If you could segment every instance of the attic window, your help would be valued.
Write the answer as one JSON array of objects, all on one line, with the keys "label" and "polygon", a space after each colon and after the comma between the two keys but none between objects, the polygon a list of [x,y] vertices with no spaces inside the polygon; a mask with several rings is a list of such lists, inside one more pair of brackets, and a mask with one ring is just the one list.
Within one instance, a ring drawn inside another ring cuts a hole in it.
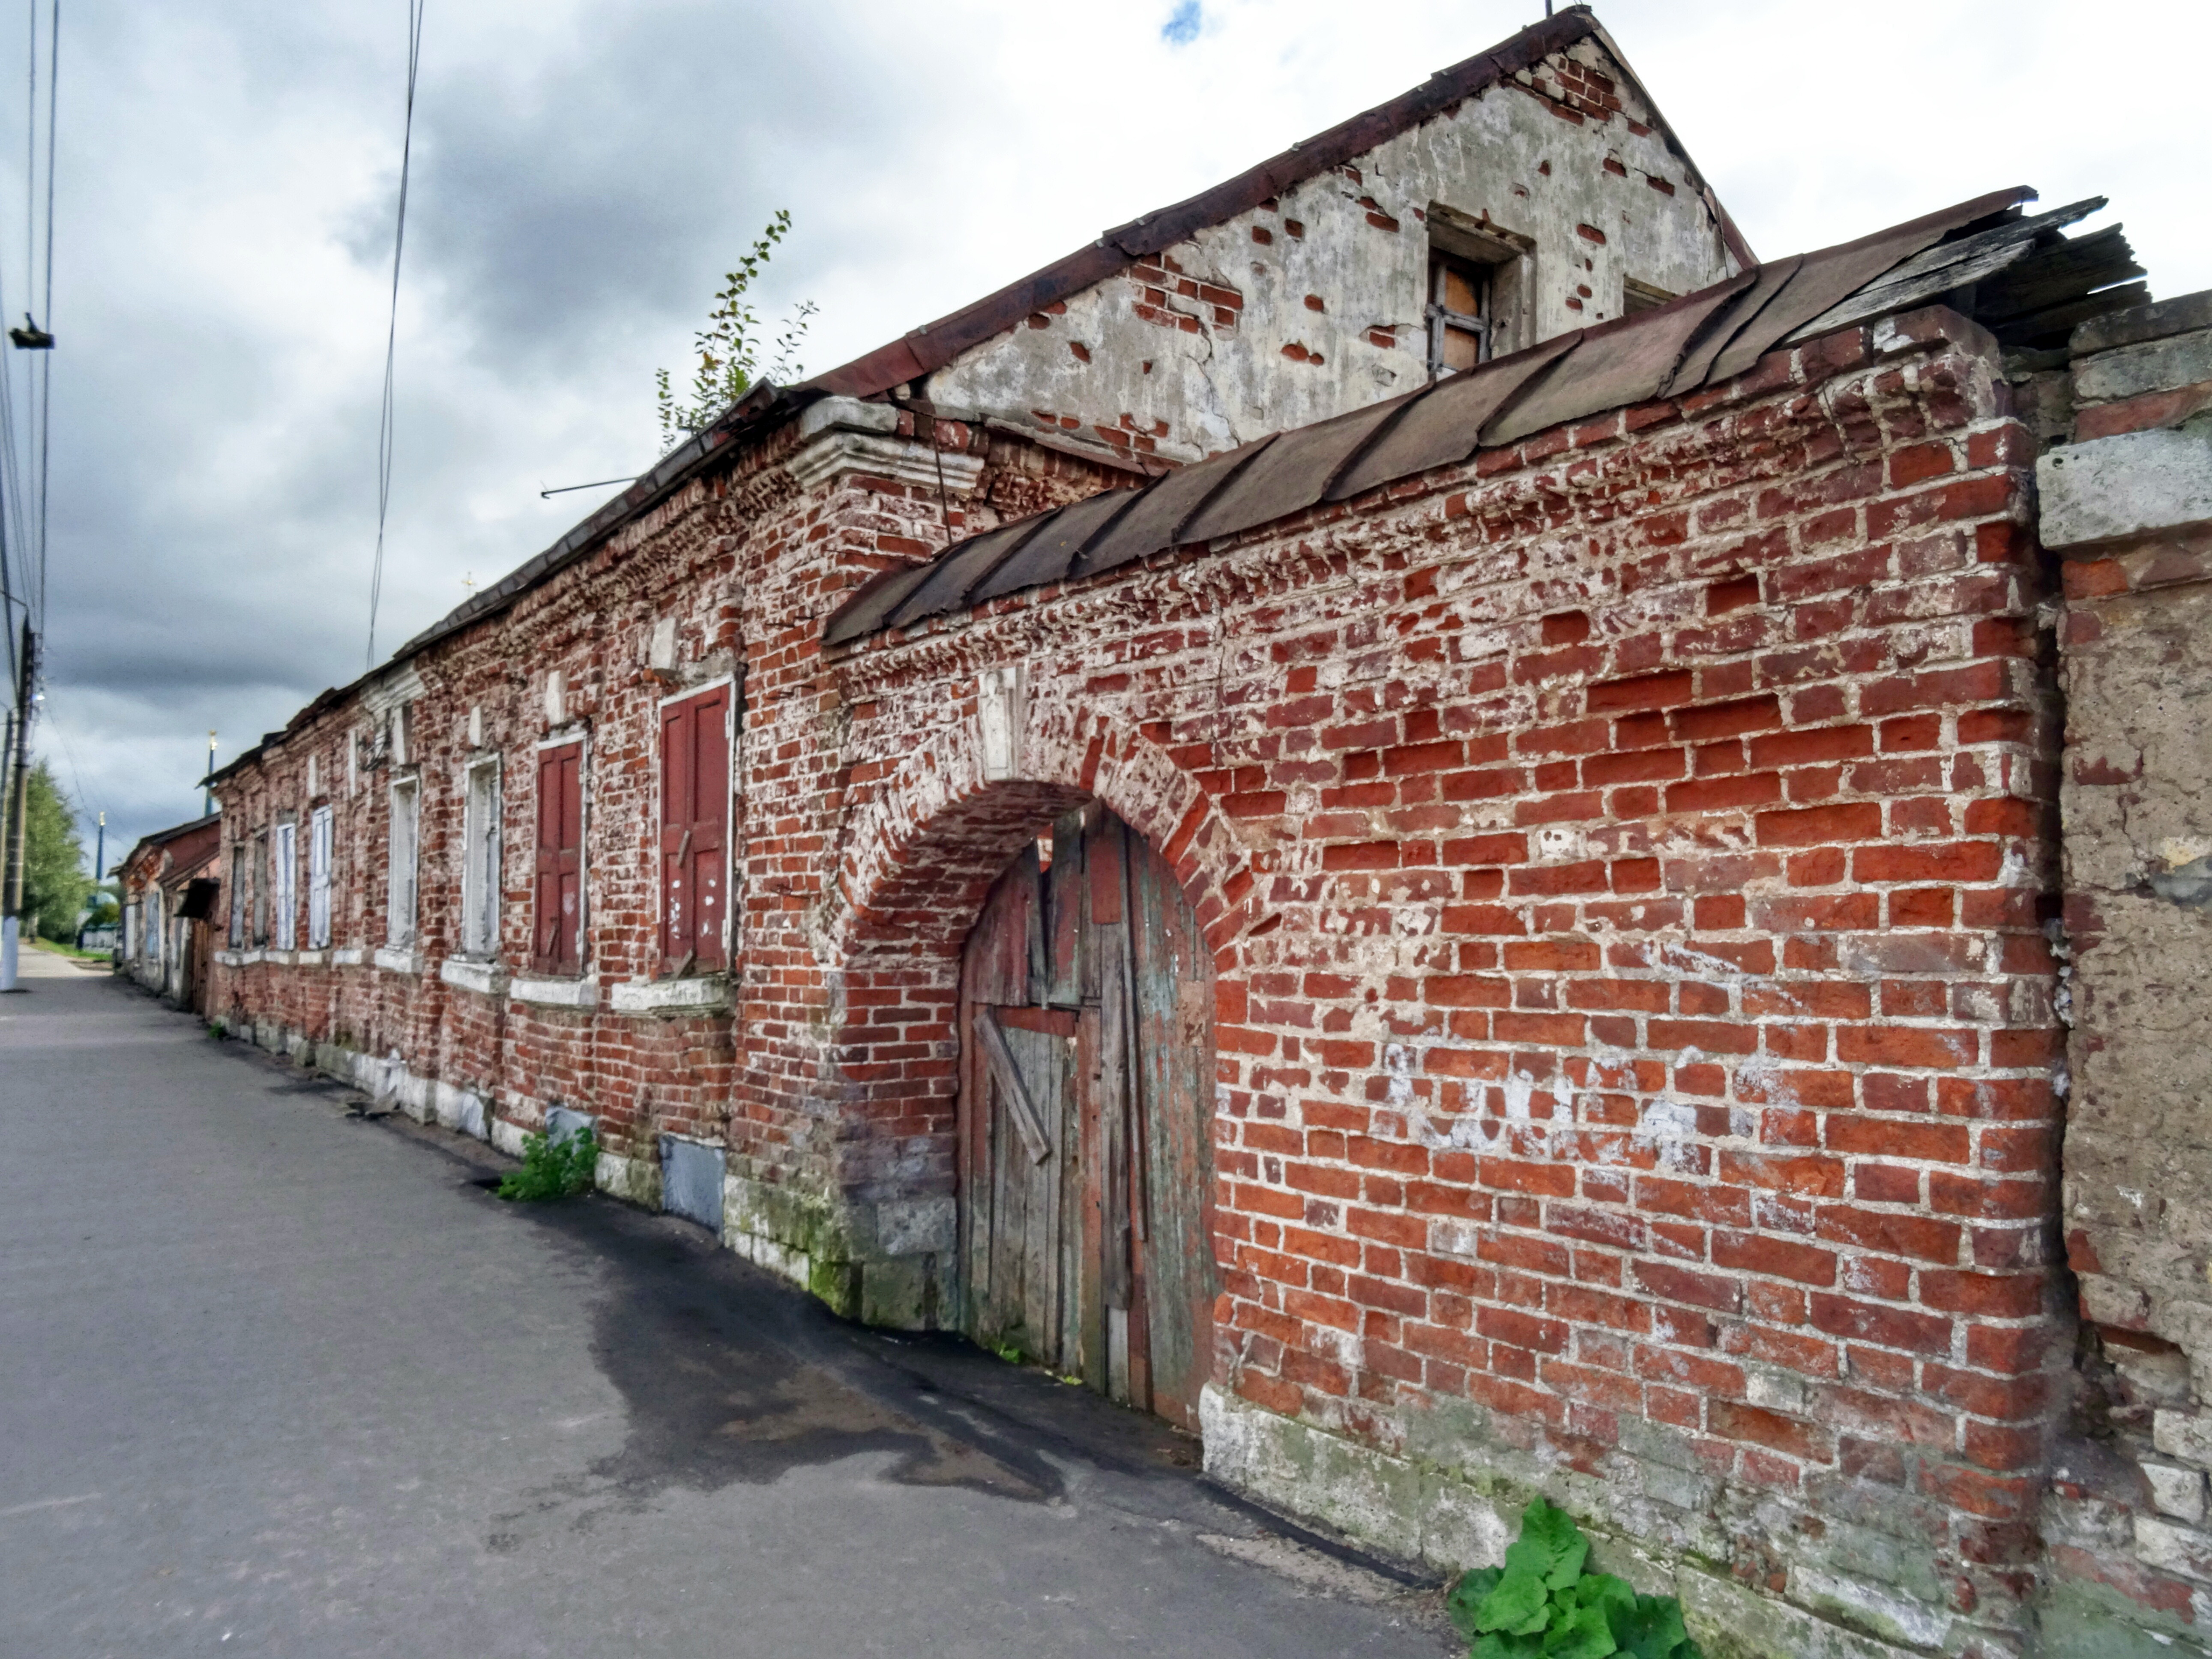
[{"label": "attic window", "polygon": [[1429,372],[1432,379],[1444,374],[1472,368],[1491,357],[1492,287],[1489,268],[1438,252],[1431,255],[1430,298],[1426,312],[1429,326]]},{"label": "attic window", "polygon": [[1632,278],[1624,278],[1624,290],[1621,315],[1631,316],[1656,309],[1673,301],[1677,295],[1661,288]]},{"label": "attic window", "polygon": [[1431,379],[1467,369],[1534,343],[1523,301],[1534,291],[1528,270],[1534,244],[1529,239],[1442,203],[1431,202],[1425,218],[1429,232],[1428,285],[1425,299],[1428,368]]}]

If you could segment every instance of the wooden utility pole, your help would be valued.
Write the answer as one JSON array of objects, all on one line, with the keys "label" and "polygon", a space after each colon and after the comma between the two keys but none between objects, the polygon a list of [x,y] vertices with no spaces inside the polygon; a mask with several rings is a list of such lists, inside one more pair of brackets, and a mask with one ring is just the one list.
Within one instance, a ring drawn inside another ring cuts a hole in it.
[{"label": "wooden utility pole", "polygon": [[0,872],[0,992],[16,991],[21,908],[27,848],[27,801],[28,733],[35,681],[36,637],[27,616],[21,624],[13,738],[12,769],[9,778],[4,872]]}]

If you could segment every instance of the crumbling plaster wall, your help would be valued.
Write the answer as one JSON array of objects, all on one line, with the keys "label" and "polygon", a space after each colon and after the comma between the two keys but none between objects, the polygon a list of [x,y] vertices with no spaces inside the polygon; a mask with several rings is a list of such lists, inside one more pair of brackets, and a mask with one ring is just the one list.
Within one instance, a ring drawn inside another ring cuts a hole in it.
[{"label": "crumbling plaster wall", "polygon": [[1330,171],[1085,290],[931,375],[928,395],[939,404],[1057,423],[1118,445],[1191,460],[1414,389],[1426,381],[1427,208],[1434,201],[1534,242],[1526,302],[1499,344],[1508,350],[1621,314],[1625,276],[1677,294],[1708,286],[1736,269],[1699,185],[1617,63],[1596,40],[1589,39]]},{"label": "crumbling plaster wall", "polygon": [[2212,1648],[2212,1526],[2207,1526],[2206,1471],[2212,1468],[2212,292],[2085,323],[2072,340],[2073,438],[2040,459],[2042,540],[2063,559],[2063,683],[2068,706],[2063,791],[2071,1020],[2071,1091],[2063,1152],[2063,1224],[2084,1320],[2075,1419],[2046,1522],[2056,1575],[2047,1626],[2062,1643],[2094,1626],[2100,1652],[2134,1654]]}]

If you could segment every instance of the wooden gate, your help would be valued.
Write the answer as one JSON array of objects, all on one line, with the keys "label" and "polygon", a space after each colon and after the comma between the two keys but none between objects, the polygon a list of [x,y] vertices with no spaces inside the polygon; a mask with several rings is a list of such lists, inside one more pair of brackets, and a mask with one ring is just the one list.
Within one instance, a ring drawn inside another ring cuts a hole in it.
[{"label": "wooden gate", "polygon": [[1026,848],[994,885],[965,949],[962,977],[961,1172],[962,1257],[968,1330],[981,1343],[1079,1376],[1093,1388],[1195,1429],[1199,1392],[1210,1375],[1215,1272],[1212,1233],[1212,969],[1194,915],[1165,862],[1115,817],[1095,805],[1056,823],[1049,837]]}]

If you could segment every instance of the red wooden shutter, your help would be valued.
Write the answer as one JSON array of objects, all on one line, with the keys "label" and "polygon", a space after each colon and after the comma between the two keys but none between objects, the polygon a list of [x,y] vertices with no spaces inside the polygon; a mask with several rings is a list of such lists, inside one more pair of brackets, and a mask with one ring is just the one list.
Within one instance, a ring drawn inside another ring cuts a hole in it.
[{"label": "red wooden shutter", "polygon": [[580,743],[539,751],[538,775],[538,805],[532,966],[537,971],[568,975],[580,971],[581,863]]},{"label": "red wooden shutter", "polygon": [[726,859],[729,796],[729,690],[726,685],[666,706],[662,709],[660,846],[662,875],[661,934],[664,966],[674,967],[689,957],[702,968],[726,965]]}]

